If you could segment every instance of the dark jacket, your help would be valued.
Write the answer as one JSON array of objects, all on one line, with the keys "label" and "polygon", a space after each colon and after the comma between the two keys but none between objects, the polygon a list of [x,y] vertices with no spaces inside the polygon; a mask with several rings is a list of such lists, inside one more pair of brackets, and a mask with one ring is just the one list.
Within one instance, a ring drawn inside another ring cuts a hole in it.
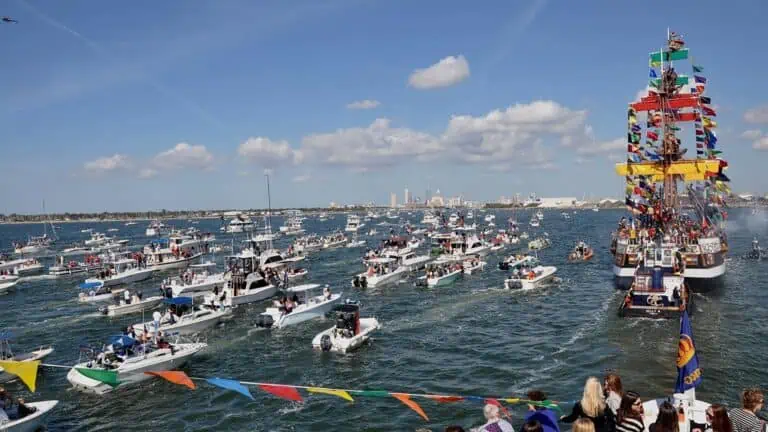
[{"label": "dark jacket", "polygon": [[583,410],[579,401],[574,406],[571,414],[561,419],[562,422],[567,423],[571,423],[579,418],[588,418],[594,423],[596,432],[615,432],[615,418],[611,410],[607,406],[603,412],[594,417],[588,416]]}]

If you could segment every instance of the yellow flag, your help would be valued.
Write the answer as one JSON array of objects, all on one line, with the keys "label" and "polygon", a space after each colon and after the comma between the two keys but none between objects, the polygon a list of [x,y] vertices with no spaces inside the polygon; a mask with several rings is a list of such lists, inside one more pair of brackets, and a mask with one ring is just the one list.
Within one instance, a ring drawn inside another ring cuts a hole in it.
[{"label": "yellow flag", "polygon": [[349,393],[343,390],[339,390],[323,388],[318,388],[310,387],[305,390],[311,393],[325,394],[337,396],[346,400],[353,402],[353,398],[351,397]]},{"label": "yellow flag", "polygon": [[507,398],[505,399],[500,399],[503,401],[508,403],[513,404],[520,402],[520,398]]},{"label": "yellow flag", "polygon": [[0,361],[0,365],[7,373],[18,376],[21,381],[34,393],[36,389],[36,383],[37,373],[40,362],[40,360],[19,362],[19,361],[9,361]]}]

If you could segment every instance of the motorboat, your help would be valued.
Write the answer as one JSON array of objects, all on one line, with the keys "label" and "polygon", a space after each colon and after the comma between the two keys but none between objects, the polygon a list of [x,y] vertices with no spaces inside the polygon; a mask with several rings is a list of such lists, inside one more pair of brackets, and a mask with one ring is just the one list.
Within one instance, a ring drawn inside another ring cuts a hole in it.
[{"label": "motorboat", "polygon": [[265,279],[257,272],[253,272],[246,275],[241,273],[235,274],[228,274],[227,278],[227,282],[220,295],[216,289],[212,294],[207,295],[205,299],[205,303],[209,303],[220,304],[224,306],[233,306],[264,301],[275,296],[278,291],[277,287]]},{"label": "motorboat", "polygon": [[356,232],[366,224],[362,223],[359,216],[354,214],[350,214],[347,218],[347,222],[345,228],[345,232]]},{"label": "motorboat", "polygon": [[85,229],[81,229],[80,232],[83,233],[91,234],[93,232],[93,228],[87,228]]},{"label": "motorboat", "polygon": [[575,247],[568,257],[568,261],[574,262],[577,261],[588,261],[592,259],[594,252],[592,248],[588,245],[582,241],[579,241]]},{"label": "motorboat", "polygon": [[182,335],[196,334],[214,326],[231,317],[232,309],[220,307],[212,307],[208,305],[193,305],[192,297],[176,297],[172,298],[166,298],[162,301],[169,306],[164,315],[157,311],[153,312],[153,321],[134,324],[133,329],[138,334],[146,333],[150,337],[159,332],[166,334],[172,333]]},{"label": "motorboat", "polygon": [[85,246],[89,247],[99,246],[109,242],[113,239],[105,235],[106,234],[96,232],[91,234],[91,238],[84,241]]},{"label": "motorboat", "polygon": [[419,277],[419,282],[429,287],[440,287],[452,284],[462,275],[463,271],[462,267],[458,263],[453,265],[431,265],[427,267],[425,276]]},{"label": "motorboat", "polygon": [[752,242],[752,248],[750,252],[746,256],[747,259],[760,260],[764,258],[768,255],[768,252],[759,245],[759,240],[755,237]]},{"label": "motorboat", "polygon": [[287,219],[285,225],[279,228],[280,232],[287,236],[294,235],[301,235],[307,231],[302,227],[302,222],[301,218],[293,216]]},{"label": "motorboat", "polygon": [[505,247],[504,243],[500,242],[495,244],[490,248],[491,253],[492,252],[497,252],[503,250]]},{"label": "motorboat", "polygon": [[399,254],[399,263],[401,267],[405,267],[409,271],[415,271],[425,267],[428,263],[432,261],[432,257],[428,255],[418,255],[414,250],[409,247],[405,252]]},{"label": "motorboat", "polygon": [[368,236],[376,236],[378,233],[377,229],[375,228],[371,228],[368,232]]},{"label": "motorboat", "polygon": [[[0,360],[4,360],[21,362],[38,361],[43,359],[52,353],[55,350],[49,346],[42,346],[30,352],[18,354],[14,354],[10,345],[10,338],[11,336],[9,332],[2,332],[0,335]],[[0,366],[0,384],[6,383],[17,379],[17,376],[6,372]]]},{"label": "motorboat", "polygon": [[[67,375],[67,379],[76,390],[101,395],[110,392],[116,388],[133,384],[150,379],[152,375],[146,374],[147,371],[162,371],[176,369],[208,346],[204,343],[177,343],[171,344],[158,339],[156,342],[142,344],[130,336],[117,336],[112,338],[109,345],[101,352],[93,358],[79,363],[72,367]],[[105,372],[115,372],[116,384],[112,385],[94,378]]]},{"label": "motorboat", "polygon": [[132,226],[137,225],[137,222],[133,221],[130,221],[125,223],[125,226]]},{"label": "motorboat", "polygon": [[635,272],[634,279],[618,311],[620,317],[678,318],[685,309],[691,316],[696,308],[692,308],[693,297],[684,276],[686,271],[685,260],[675,247],[661,248],[650,246],[645,248],[643,257]]},{"label": "motorboat", "polygon": [[127,284],[142,281],[150,278],[156,269],[148,267],[140,267],[135,259],[124,258],[108,263],[102,271],[94,278],[86,279],[85,283],[94,282],[102,282],[104,286],[109,287],[123,284]]},{"label": "motorboat", "polygon": [[169,230],[167,226],[158,220],[151,221],[145,232],[145,237],[154,237],[161,236],[167,234]]},{"label": "motorboat", "polygon": [[119,232],[119,229],[117,228],[110,228],[106,231],[109,232]]},{"label": "motorboat", "polygon": [[530,221],[529,220],[529,225],[532,227],[539,227],[540,225],[540,221],[536,217],[532,217]]},{"label": "motorboat", "polygon": [[79,262],[72,260],[66,263],[63,256],[59,256],[56,261],[57,261],[56,265],[49,267],[48,272],[49,276],[59,277],[63,277],[82,274],[93,271],[99,270],[103,268],[100,259],[96,257],[90,257],[84,262]]},{"label": "motorboat", "polygon": [[48,401],[28,402],[24,404],[29,408],[33,408],[34,412],[21,418],[10,421],[6,423],[0,424],[0,428],[5,432],[31,432],[39,430],[45,426],[48,418],[53,410],[58,404],[59,400],[46,400]]},{"label": "motorboat", "polygon": [[14,243],[14,253],[18,255],[32,255],[44,252],[51,246],[52,240],[45,234],[41,236],[30,236],[26,244]]},{"label": "motorboat", "polygon": [[538,266],[539,262],[537,258],[531,255],[517,254],[506,257],[503,261],[499,263],[499,269],[507,271],[508,270],[520,270],[521,268],[528,267],[532,268]]},{"label": "motorboat", "polygon": [[[119,316],[151,310],[160,305],[164,298],[163,296],[153,296],[145,298],[136,294],[124,296],[115,297],[116,303],[111,305],[104,306],[100,308],[100,312],[105,315],[110,317]],[[124,295],[128,293],[127,290],[123,292]]]},{"label": "motorboat", "polygon": [[87,303],[108,301],[112,300],[115,296],[119,295],[126,289],[122,288],[112,289],[111,287],[107,286],[101,280],[85,281],[78,286],[82,290],[78,297],[78,301],[82,303]]},{"label": "motorboat", "polygon": [[409,270],[406,267],[397,265],[397,259],[389,257],[370,258],[367,262],[368,267],[366,271],[355,276],[352,281],[352,285],[359,288],[374,287],[396,282],[406,276]]},{"label": "motorboat", "polygon": [[33,275],[39,273],[41,273],[44,269],[43,265],[36,259],[28,259],[18,265],[13,269],[14,273],[21,277]]},{"label": "motorboat", "polygon": [[308,274],[308,270],[304,268],[292,268],[284,270],[284,274],[287,279],[289,280],[293,280],[298,279],[304,277]]},{"label": "motorboat", "polygon": [[20,277],[16,275],[4,274],[0,274],[0,292],[12,289],[16,285],[17,285],[20,280]]},{"label": "motorboat", "polygon": [[161,289],[166,293],[170,290],[173,297],[188,296],[193,296],[200,293],[213,291],[218,288],[222,288],[226,282],[224,273],[216,273],[210,274],[206,271],[194,272],[188,269],[181,275],[164,279],[161,285]]},{"label": "motorboat", "polygon": [[561,215],[564,220],[570,220],[571,217],[569,213],[567,212],[562,212]]},{"label": "motorboat", "polygon": [[493,222],[495,219],[496,218],[494,214],[489,214],[485,216],[484,221],[488,223]]},{"label": "motorboat", "polygon": [[192,262],[203,255],[205,248],[199,241],[191,241],[185,245],[183,240],[179,242],[171,242],[162,238],[160,242],[154,242],[144,247],[143,253],[146,257],[146,263],[147,267],[162,271],[163,270],[185,268]]},{"label": "motorboat", "polygon": [[353,240],[352,240],[346,244],[346,248],[357,248],[366,246],[367,242],[364,240],[359,240],[355,239]]},{"label": "motorboat", "polygon": [[462,264],[463,273],[467,274],[471,274],[479,272],[483,270],[487,264],[487,262],[483,261],[478,257],[474,257],[467,259],[466,258]]},{"label": "motorboat", "polygon": [[293,244],[293,248],[296,252],[303,253],[313,252],[322,249],[324,245],[324,240],[316,235],[314,234],[308,236],[302,237],[296,240]]},{"label": "motorboat", "polygon": [[535,214],[536,218],[540,221],[542,221],[544,219],[544,215],[542,211],[541,210],[537,210],[537,212]]},{"label": "motorboat", "polygon": [[345,245],[348,240],[344,234],[340,233],[335,233],[330,235],[323,238],[323,249],[329,249],[341,247]]},{"label": "motorboat", "polygon": [[551,242],[547,236],[543,236],[545,237],[539,237],[529,242],[528,247],[529,250],[540,250],[548,247],[551,246]]},{"label": "motorboat", "polygon": [[380,328],[379,321],[375,318],[360,318],[360,306],[349,301],[344,304],[338,305],[333,311],[335,314],[335,325],[319,333],[313,338],[312,343],[313,348],[328,352],[347,353],[358,348],[368,341],[372,333]]},{"label": "motorboat", "polygon": [[[324,316],[341,302],[341,294],[331,292],[327,285],[323,289],[322,295],[313,295],[311,294],[322,287],[318,284],[306,284],[292,287],[286,290],[287,295],[294,294],[294,298],[299,298],[298,304],[296,304],[290,312],[286,312],[285,305],[277,305],[267,308],[263,313],[258,316],[256,325],[260,327],[271,328],[281,328]],[[303,296],[303,299],[298,296]]]},{"label": "motorboat", "polygon": [[505,288],[513,290],[529,290],[538,288],[549,283],[554,280],[557,267],[553,266],[542,266],[540,265],[529,269],[517,272],[510,278],[505,280]]}]

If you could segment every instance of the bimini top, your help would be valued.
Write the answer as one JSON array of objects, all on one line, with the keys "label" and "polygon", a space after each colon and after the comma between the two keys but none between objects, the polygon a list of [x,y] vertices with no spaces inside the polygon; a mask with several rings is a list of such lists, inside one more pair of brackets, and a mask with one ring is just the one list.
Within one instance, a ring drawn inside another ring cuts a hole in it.
[{"label": "bimini top", "polygon": [[194,300],[190,297],[174,297],[172,298],[168,298],[164,299],[164,303],[171,305],[192,305]]},{"label": "bimini top", "polygon": [[321,285],[319,284],[301,284],[303,285],[299,285],[292,287],[289,288],[285,291],[292,292],[304,292],[316,289],[321,287]]},{"label": "bimini top", "polygon": [[117,345],[127,347],[133,346],[136,342],[136,340],[126,335],[116,335],[118,336],[113,336],[109,338],[109,343],[113,345]]},{"label": "bimini top", "polygon": [[99,288],[104,285],[102,281],[92,281],[90,282],[83,282],[78,286],[82,289],[90,289]]}]

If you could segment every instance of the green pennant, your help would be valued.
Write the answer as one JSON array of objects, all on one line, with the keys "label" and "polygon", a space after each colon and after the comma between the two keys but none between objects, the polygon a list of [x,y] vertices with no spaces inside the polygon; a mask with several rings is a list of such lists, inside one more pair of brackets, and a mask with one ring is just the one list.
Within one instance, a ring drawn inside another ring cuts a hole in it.
[{"label": "green pennant", "polygon": [[103,383],[115,387],[120,384],[117,372],[113,371],[98,369],[80,368],[76,368],[77,371],[84,376]]},{"label": "green pennant", "polygon": [[378,390],[362,390],[360,391],[349,391],[350,394],[353,395],[365,397],[389,397],[390,395],[389,391]]}]

